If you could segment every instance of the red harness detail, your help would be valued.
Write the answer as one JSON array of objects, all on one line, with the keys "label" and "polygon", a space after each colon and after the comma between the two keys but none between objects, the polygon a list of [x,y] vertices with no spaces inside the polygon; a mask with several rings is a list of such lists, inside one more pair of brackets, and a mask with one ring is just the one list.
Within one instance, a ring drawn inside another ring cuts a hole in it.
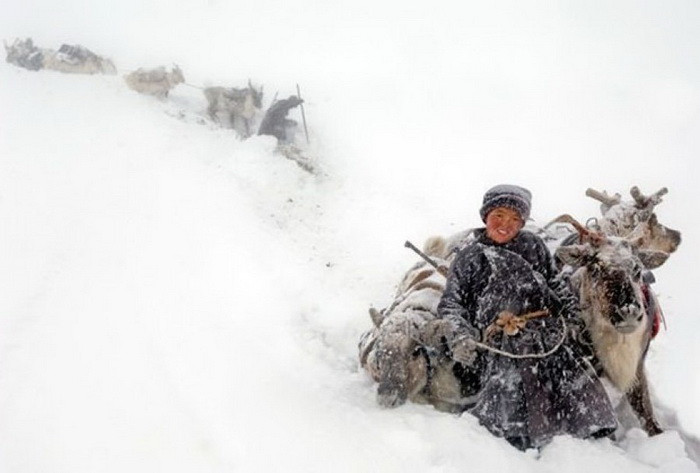
[{"label": "red harness detail", "polygon": [[647,312],[652,319],[652,338],[655,338],[659,331],[663,316],[658,300],[648,284],[642,284],[642,290],[644,297],[644,301]]}]

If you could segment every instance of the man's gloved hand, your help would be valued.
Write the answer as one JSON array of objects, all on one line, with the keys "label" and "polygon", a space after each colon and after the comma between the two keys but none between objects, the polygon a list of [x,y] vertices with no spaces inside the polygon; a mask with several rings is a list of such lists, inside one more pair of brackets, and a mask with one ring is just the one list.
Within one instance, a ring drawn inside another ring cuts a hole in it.
[{"label": "man's gloved hand", "polygon": [[475,340],[468,336],[457,338],[450,346],[450,349],[453,359],[463,365],[468,366],[473,366],[477,356]]}]

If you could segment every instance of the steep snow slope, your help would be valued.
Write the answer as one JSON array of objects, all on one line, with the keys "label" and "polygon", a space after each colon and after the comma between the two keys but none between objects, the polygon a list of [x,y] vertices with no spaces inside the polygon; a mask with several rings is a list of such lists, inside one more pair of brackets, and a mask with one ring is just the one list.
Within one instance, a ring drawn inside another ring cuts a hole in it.
[{"label": "steep snow slope", "polygon": [[371,214],[371,208],[390,209],[398,204],[371,185],[359,190],[328,166],[315,178],[272,152],[273,144],[267,137],[240,142],[228,131],[176,119],[167,113],[179,107],[196,116],[196,100],[185,91],[165,103],[135,95],[115,77],[77,77],[48,72],[35,73],[2,66],[2,108],[13,112],[2,136],[1,188],[3,288],[0,305],[0,412],[0,461],[6,471],[328,471],[457,471],[468,465],[476,471],[512,470],[575,471],[593,467],[603,471],[696,471],[675,431],[651,440],[633,430],[622,445],[558,438],[539,458],[517,452],[485,432],[472,418],[445,415],[419,405],[386,412],[374,404],[372,383],[356,368],[355,345],[360,331],[367,327],[366,306],[386,300],[402,268],[413,261],[411,255],[395,254],[391,240],[403,237],[386,222],[409,219],[421,209],[403,209],[404,215]]}]

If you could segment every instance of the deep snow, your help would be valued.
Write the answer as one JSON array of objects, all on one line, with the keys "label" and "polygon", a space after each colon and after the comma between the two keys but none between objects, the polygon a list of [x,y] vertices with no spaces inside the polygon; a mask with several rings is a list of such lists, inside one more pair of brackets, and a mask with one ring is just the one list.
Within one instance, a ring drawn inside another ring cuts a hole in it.
[{"label": "deep snow", "polygon": [[[273,152],[274,140],[264,136],[240,142],[231,132],[197,121],[205,106],[197,89],[180,85],[165,103],[132,93],[118,76],[74,76],[0,65],[0,266],[0,472],[163,471],[559,471],[696,471],[700,428],[698,361],[700,320],[694,315],[698,226],[694,221],[700,128],[700,37],[696,31],[700,9],[693,1],[642,5],[629,2],[456,4],[433,9],[421,2],[394,4],[303,2],[293,5],[233,5],[222,2],[124,2],[118,7],[67,1],[58,12],[49,1],[12,2],[0,21],[3,39],[31,35],[44,48],[75,41],[112,58],[120,70],[176,61],[191,84],[243,84],[249,77],[265,85],[267,104],[276,90],[284,97],[302,84],[313,138],[309,151],[322,171],[314,177]],[[668,433],[651,439],[633,427],[619,443],[558,438],[540,454],[520,453],[487,433],[470,416],[456,417],[411,404],[389,412],[376,406],[373,385],[357,367],[356,346],[360,333],[371,325],[366,308],[387,304],[403,271],[416,260],[402,244],[476,225],[482,191],[498,182],[515,182],[534,191],[533,218],[540,223],[566,211],[582,219],[598,214],[596,203],[582,195],[587,186],[625,193],[635,183],[648,193],[666,185],[671,190],[657,211],[661,222],[683,232],[684,244],[655,275],[669,327],[654,342],[647,362],[657,408]]]}]

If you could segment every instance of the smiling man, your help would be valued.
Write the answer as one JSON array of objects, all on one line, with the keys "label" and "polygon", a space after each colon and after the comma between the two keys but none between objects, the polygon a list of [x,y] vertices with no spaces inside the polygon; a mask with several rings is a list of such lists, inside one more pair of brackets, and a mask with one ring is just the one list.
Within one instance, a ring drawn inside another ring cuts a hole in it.
[{"label": "smiling man", "polygon": [[[580,438],[604,436],[615,430],[616,423],[611,406],[599,380],[589,376],[575,358],[576,338],[567,338],[566,333],[582,326],[577,305],[566,283],[559,278],[550,253],[540,237],[522,229],[530,214],[531,194],[527,189],[513,185],[497,185],[485,193],[479,215],[487,226],[474,231],[473,239],[460,250],[450,268],[445,290],[438,306],[438,316],[448,327],[440,345],[446,347],[446,355],[455,360],[454,373],[462,382],[462,394],[475,402],[468,410],[493,434],[502,437],[519,449],[544,446],[554,435],[569,434]],[[519,329],[509,333],[495,322],[503,318],[535,313],[548,315],[523,322]],[[475,341],[499,351],[477,348]]]}]

